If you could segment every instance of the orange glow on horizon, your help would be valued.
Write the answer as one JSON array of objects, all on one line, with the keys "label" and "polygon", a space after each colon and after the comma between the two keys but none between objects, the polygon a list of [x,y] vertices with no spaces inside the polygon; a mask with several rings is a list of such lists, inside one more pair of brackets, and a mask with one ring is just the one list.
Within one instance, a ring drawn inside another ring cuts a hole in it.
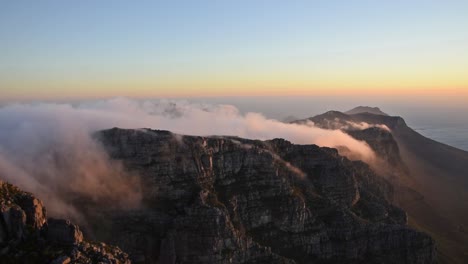
[{"label": "orange glow on horizon", "polygon": [[280,96],[288,96],[292,97],[299,96],[349,96],[353,97],[366,96],[381,96],[404,97],[420,96],[429,97],[456,97],[468,99],[468,86],[457,88],[355,88],[294,88],[272,87],[245,89],[226,88],[220,89],[204,89],[200,88],[182,89],[160,89],[156,88],[134,89],[126,89],[122,88],[113,90],[107,89],[82,89],[78,93],[76,89],[72,92],[62,91],[47,92],[43,91],[33,96],[25,92],[21,93],[15,92],[6,93],[1,96],[0,101],[44,100],[69,100],[92,99],[98,99],[114,97],[147,98],[192,98],[215,97],[254,97],[269,96],[273,97]]}]

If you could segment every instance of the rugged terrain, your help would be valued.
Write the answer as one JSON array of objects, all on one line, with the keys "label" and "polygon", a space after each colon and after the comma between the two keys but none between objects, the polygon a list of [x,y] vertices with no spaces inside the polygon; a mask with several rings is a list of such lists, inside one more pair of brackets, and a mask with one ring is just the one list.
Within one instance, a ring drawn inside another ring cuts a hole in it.
[{"label": "rugged terrain", "polygon": [[22,263],[26,264],[43,263],[61,264],[74,263],[102,263],[125,264],[131,263],[126,253],[122,252],[119,248],[100,243],[85,241],[83,235],[78,226],[66,220],[58,219],[47,219],[46,211],[42,202],[29,193],[27,193],[10,184],[0,181],[0,262],[5,264],[12,263]]},{"label": "rugged terrain", "polygon": [[[357,139],[366,141],[369,145],[389,166],[391,170],[390,177],[386,177],[396,189],[395,198],[399,205],[407,211],[409,215],[410,225],[419,229],[428,232],[436,239],[440,263],[466,263],[468,259],[468,234],[466,228],[468,221],[468,176],[467,171],[468,153],[455,148],[424,137],[409,127],[401,117],[395,116],[389,116],[377,108],[359,107],[345,113],[332,111],[303,120],[293,121],[299,123],[305,123],[310,120],[316,126],[328,129],[340,129]],[[370,126],[364,129],[357,129],[355,125],[363,125]]]},{"label": "rugged terrain", "polygon": [[127,169],[141,175],[144,201],[141,210],[119,211],[101,208],[92,213],[96,225],[100,227],[98,237],[119,246],[130,254],[135,263],[433,263],[435,259],[435,244],[428,235],[408,227],[406,213],[391,203],[394,193],[392,185],[385,179],[377,175],[364,163],[351,161],[339,155],[337,150],[310,145],[295,145],[281,139],[262,141],[247,140],[234,137],[201,137],[177,135],[167,131],[147,130],[125,130],[117,128],[96,133],[95,137],[101,142],[111,157],[122,162]]},{"label": "rugged terrain", "polygon": [[[97,132],[94,136],[111,158],[141,180],[143,201],[137,209],[120,209],[114,206],[105,206],[81,199],[73,202],[87,219],[82,229],[68,220],[48,219],[41,201],[9,184],[0,181],[0,252],[2,263],[130,263],[130,259],[135,263],[435,263],[466,263],[467,255],[466,214],[467,210],[465,165],[468,160],[467,153],[423,137],[408,127],[402,118],[387,115],[377,108],[360,107],[349,114],[333,111],[304,120],[293,121],[330,129],[340,129],[357,139],[366,141],[380,159],[380,163],[369,166],[362,162],[349,160],[339,154],[347,149],[320,148],[314,145],[295,145],[281,139],[262,141],[220,136],[203,137],[178,135],[167,131],[143,129],[136,130],[114,129]],[[119,246],[130,255],[113,246],[83,240],[83,233],[87,238]]]}]

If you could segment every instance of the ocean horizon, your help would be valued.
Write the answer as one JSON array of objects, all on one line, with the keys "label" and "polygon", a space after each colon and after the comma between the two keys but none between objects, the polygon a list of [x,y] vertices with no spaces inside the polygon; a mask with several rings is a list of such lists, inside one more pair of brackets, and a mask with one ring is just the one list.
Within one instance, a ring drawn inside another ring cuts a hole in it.
[{"label": "ocean horizon", "polygon": [[420,126],[414,125],[413,129],[424,136],[434,140],[451,146],[468,152],[468,126],[427,126],[429,125]]}]

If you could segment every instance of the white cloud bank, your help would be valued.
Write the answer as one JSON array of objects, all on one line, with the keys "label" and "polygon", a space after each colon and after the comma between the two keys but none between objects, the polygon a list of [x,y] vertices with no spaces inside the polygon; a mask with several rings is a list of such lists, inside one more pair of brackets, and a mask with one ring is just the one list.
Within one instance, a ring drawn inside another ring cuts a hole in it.
[{"label": "white cloud bank", "polygon": [[176,133],[190,135],[229,135],[262,140],[277,138],[283,138],[297,144],[313,144],[330,147],[345,146],[353,152],[352,156],[370,162],[374,159],[374,154],[366,143],[356,140],[339,130],[327,130],[305,125],[289,124],[266,118],[258,113],[240,114],[237,108],[229,105],[214,105],[192,104],[186,101],[155,100],[151,101],[139,101],[122,98],[89,102],[76,105],[52,103],[36,104],[14,104],[0,108],[0,179],[6,180],[36,194],[45,201],[52,215],[68,217],[79,217],[76,209],[68,203],[75,196],[84,196],[98,201],[110,201],[119,206],[128,207],[138,206],[140,195],[137,178],[126,174],[119,164],[109,159],[104,151],[90,136],[92,132],[113,127],[128,128],[147,128],[169,130]]}]

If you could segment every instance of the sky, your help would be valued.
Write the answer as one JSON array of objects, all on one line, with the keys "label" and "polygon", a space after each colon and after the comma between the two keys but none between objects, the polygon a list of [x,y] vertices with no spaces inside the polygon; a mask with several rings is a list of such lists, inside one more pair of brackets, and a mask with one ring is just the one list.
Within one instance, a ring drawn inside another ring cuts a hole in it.
[{"label": "sky", "polygon": [[455,100],[460,104],[468,100],[468,1],[434,1],[428,0],[398,1],[273,1],[117,1],[48,1],[0,0],[0,101],[19,100],[47,100],[116,97],[121,96],[141,98],[152,97],[290,96],[369,96],[417,98],[422,95],[443,98],[445,103]]}]

